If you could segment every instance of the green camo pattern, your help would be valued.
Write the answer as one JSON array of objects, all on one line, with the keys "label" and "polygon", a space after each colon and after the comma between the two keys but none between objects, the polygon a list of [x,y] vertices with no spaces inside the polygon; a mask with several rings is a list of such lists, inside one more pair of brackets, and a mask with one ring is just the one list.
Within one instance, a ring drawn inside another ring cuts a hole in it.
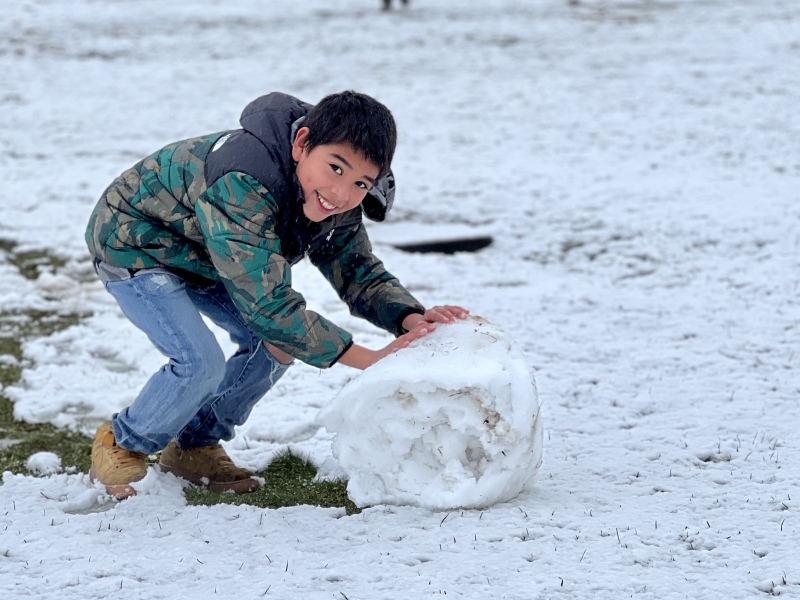
[{"label": "green camo pattern", "polygon": [[[303,296],[291,288],[291,266],[281,253],[281,241],[276,232],[280,208],[268,190],[250,176],[239,172],[225,174],[207,189],[204,177],[204,161],[214,144],[225,132],[176,142],[143,159],[112,182],[93,211],[85,237],[92,256],[114,266],[135,269],[165,267],[185,276],[223,282],[235,303],[257,335],[296,358],[316,367],[326,368],[333,364],[350,344],[353,336],[313,311],[307,310]],[[351,312],[392,333],[399,333],[399,320],[409,313],[425,310],[373,254],[364,226],[349,213],[326,219],[307,254],[347,304]]]}]

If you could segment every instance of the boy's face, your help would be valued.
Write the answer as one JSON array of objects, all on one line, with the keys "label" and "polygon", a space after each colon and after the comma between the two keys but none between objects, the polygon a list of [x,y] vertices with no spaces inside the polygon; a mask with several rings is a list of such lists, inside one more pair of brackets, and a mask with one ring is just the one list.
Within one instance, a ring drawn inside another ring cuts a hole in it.
[{"label": "boy's face", "polygon": [[296,173],[305,201],[303,209],[305,215],[310,221],[319,222],[333,215],[343,213],[359,206],[368,191],[376,181],[379,171],[377,166],[356,152],[347,144],[320,145],[307,153],[305,146],[309,129],[304,127],[299,129],[292,148],[293,159],[296,163]]}]

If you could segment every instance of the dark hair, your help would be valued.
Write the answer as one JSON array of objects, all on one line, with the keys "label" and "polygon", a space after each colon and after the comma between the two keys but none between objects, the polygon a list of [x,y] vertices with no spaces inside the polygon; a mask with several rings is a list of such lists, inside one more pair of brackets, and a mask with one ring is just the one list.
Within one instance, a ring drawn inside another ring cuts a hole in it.
[{"label": "dark hair", "polygon": [[352,91],[344,91],[324,98],[309,111],[302,125],[309,129],[306,148],[309,152],[317,146],[331,144],[348,144],[358,153],[377,166],[381,178],[389,172],[397,140],[396,124],[388,108],[370,96]]}]

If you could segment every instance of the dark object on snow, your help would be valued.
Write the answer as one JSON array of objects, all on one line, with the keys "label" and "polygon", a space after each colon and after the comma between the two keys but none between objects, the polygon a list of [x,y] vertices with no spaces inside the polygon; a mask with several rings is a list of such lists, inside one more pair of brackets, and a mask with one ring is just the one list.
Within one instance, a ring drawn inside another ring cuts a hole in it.
[{"label": "dark object on snow", "polygon": [[476,252],[490,245],[493,241],[492,236],[483,236],[481,237],[453,239],[440,241],[421,242],[417,243],[409,244],[394,245],[394,247],[402,251],[418,253],[435,253],[452,254],[456,252]]},{"label": "dark object on snow", "polygon": [[[392,5],[392,0],[383,0],[383,10],[390,10]],[[406,6],[409,4],[409,0],[401,0],[402,4]]]}]

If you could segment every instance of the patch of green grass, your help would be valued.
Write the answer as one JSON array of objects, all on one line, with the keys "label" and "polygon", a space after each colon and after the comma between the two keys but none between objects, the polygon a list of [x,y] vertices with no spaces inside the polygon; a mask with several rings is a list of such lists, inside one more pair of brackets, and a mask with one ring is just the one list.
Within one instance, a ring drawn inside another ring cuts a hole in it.
[{"label": "patch of green grass", "polygon": [[[79,471],[88,472],[91,462],[91,439],[79,433],[57,428],[49,424],[31,424],[15,420],[13,416],[13,402],[0,394],[0,472],[27,473],[26,463],[31,454],[43,451],[53,452],[60,457],[64,468],[74,467]],[[90,314],[64,313],[49,311],[32,310],[19,312],[0,312],[0,357],[6,357],[0,363],[0,389],[18,382],[21,376],[23,359],[22,344],[25,340],[47,336],[76,324]],[[33,280],[37,279],[41,268],[56,270],[67,264],[65,260],[44,250],[40,251],[16,252],[17,244],[10,240],[0,238],[0,250],[6,254],[10,264],[14,265],[25,278]]]},{"label": "patch of green grass", "polygon": [[[91,462],[91,439],[79,433],[57,428],[49,424],[32,424],[13,420],[13,402],[0,394],[0,441],[5,441],[0,447],[0,472],[27,473],[26,463],[29,456],[35,452],[48,451],[57,454],[61,459],[63,468],[74,467],[87,473]],[[72,313],[64,314],[42,311],[28,311],[20,313],[0,313],[0,355],[12,356],[16,363],[0,361],[0,385],[4,387],[19,382],[22,370],[19,364],[23,357],[21,346],[23,340],[33,337],[47,336],[77,323],[84,316]]]},{"label": "patch of green grass", "polygon": [[0,312],[0,354],[10,354],[19,360],[22,358],[21,343],[26,339],[47,336],[77,324],[83,319],[91,315],[91,313],[62,313],[51,311],[30,310],[22,312]]},{"label": "patch of green grass", "polygon": [[8,356],[12,357],[16,363],[8,362],[0,362],[0,388],[18,382],[21,376],[21,368],[18,363],[22,358],[21,344],[17,340],[10,338],[0,338],[0,356]]},{"label": "patch of green grass", "polygon": [[27,474],[26,463],[31,454],[44,451],[55,453],[60,457],[64,468],[73,467],[82,472],[88,472],[91,465],[91,439],[79,433],[63,429],[59,429],[49,424],[30,424],[13,420],[13,403],[0,395],[0,440],[8,440],[10,445],[4,448],[0,447],[0,473],[6,471]]},{"label": "patch of green grass", "polygon": [[11,385],[19,381],[22,370],[20,364],[23,358],[22,345],[23,340],[35,337],[46,336],[76,324],[87,315],[72,313],[61,313],[42,311],[27,311],[25,312],[0,312],[0,357],[6,356],[5,360],[0,360],[0,387]]},{"label": "patch of green grass", "polygon": [[[87,318],[92,313],[62,313],[47,311],[34,311],[22,313],[23,318],[18,326],[18,335],[23,338],[40,337],[45,337],[79,323],[83,319]],[[5,316],[9,313],[0,313],[0,322]]]},{"label": "patch of green grass", "polygon": [[264,485],[253,493],[237,495],[225,493],[220,494],[197,488],[187,488],[185,494],[190,505],[245,504],[266,508],[275,508],[307,504],[324,507],[344,507],[348,515],[361,512],[349,499],[346,492],[346,482],[341,480],[318,482],[312,481],[318,469],[308,460],[295,455],[288,451],[277,456],[260,475],[267,481]]},{"label": "patch of green grass", "polygon": [[15,266],[23,277],[30,280],[34,280],[39,277],[40,267],[55,269],[59,269],[65,266],[66,261],[62,258],[52,254],[46,250],[39,250],[20,252],[16,251],[17,245],[15,242],[5,239],[0,239],[0,250],[4,251],[8,256],[9,262]]}]

